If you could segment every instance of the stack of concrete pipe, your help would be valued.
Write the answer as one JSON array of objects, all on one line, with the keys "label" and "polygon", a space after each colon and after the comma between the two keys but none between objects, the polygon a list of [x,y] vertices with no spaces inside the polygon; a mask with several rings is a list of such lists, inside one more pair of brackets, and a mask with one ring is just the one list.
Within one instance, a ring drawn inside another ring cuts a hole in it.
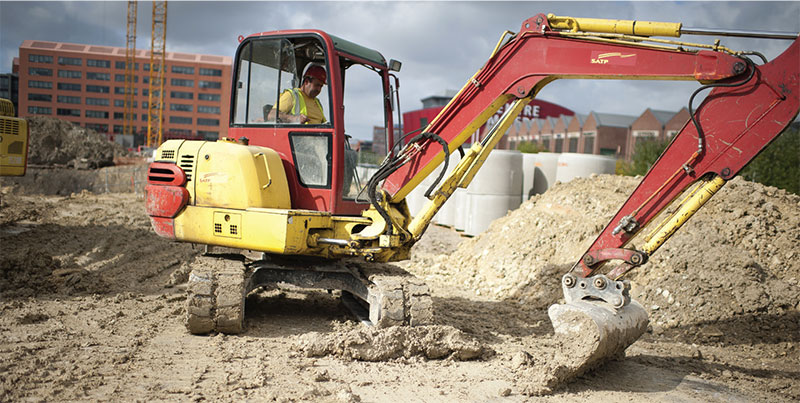
[{"label": "stack of concrete pipe", "polygon": [[560,154],[554,153],[535,153],[533,158],[535,166],[533,176],[534,174],[531,196],[543,193],[553,186],[556,180],[556,174],[558,166],[558,159]]},{"label": "stack of concrete pipe", "polygon": [[[534,195],[543,193],[553,186],[556,181],[567,182],[577,177],[587,177],[594,173],[599,174],[614,174],[616,162],[614,158],[594,155],[571,153],[548,153],[524,154],[517,151],[495,150],[490,155],[467,189],[458,189],[433,218],[433,222],[445,226],[452,227],[469,235],[477,235],[486,230],[493,220],[506,215],[508,211],[518,208],[520,204]],[[423,195],[436,179],[444,164],[441,164],[411,192],[406,199],[412,217],[417,215],[429,201]],[[460,157],[458,153],[452,153],[448,168],[448,173],[459,163]]]},{"label": "stack of concrete pipe", "polygon": [[522,155],[519,151],[501,150],[494,150],[468,186],[465,199],[467,219],[464,228],[464,234],[476,236],[486,230],[492,221],[507,214],[509,210],[513,210],[520,206],[523,180]]},{"label": "stack of concrete pipe", "polygon": [[562,153],[558,158],[558,165],[555,180],[564,183],[568,182],[575,178],[582,177],[588,177],[592,174],[614,174],[616,166],[616,159],[612,157],[606,156],[587,154],[569,153]]}]

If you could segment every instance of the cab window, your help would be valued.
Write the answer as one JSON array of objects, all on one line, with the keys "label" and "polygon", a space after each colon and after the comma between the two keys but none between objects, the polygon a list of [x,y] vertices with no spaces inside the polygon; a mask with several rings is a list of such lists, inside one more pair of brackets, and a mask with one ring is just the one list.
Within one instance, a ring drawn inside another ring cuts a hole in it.
[{"label": "cab window", "polygon": [[[325,66],[325,53],[319,39],[313,38],[280,38],[251,40],[241,48],[237,63],[233,120],[233,124],[260,125],[278,124],[285,125],[294,125],[299,123],[278,120],[276,112],[280,105],[282,94],[287,94],[284,98],[297,99],[290,95],[298,95],[293,90],[301,86],[301,76],[307,65],[314,64]],[[318,97],[325,116],[330,123],[329,85],[325,85]]]}]

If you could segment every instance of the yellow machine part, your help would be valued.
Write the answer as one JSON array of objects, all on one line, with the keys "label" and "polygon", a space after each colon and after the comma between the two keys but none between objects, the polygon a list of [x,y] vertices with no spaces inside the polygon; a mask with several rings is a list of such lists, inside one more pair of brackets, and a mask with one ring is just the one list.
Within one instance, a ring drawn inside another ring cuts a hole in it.
[{"label": "yellow machine part", "polygon": [[682,24],[678,23],[656,22],[647,21],[582,18],[565,17],[548,14],[547,18],[550,25],[553,29],[567,30],[573,32],[587,32],[623,34],[645,36],[656,36],[677,37],[681,36],[680,31]]},{"label": "yellow machine part", "polygon": [[190,195],[189,205],[236,209],[260,208],[273,209],[289,209],[291,205],[288,183],[281,158],[274,150],[264,147],[243,145],[227,141],[202,141],[168,140],[156,152],[156,162],[171,162],[176,164],[186,173],[188,181],[186,187]]},{"label": "yellow machine part", "polygon": [[188,206],[175,218],[174,225],[176,238],[185,241],[204,244],[224,246],[241,249],[255,250],[279,254],[306,254],[325,255],[324,248],[311,248],[308,244],[309,231],[326,229],[332,226],[331,214],[304,210],[272,209],[252,208],[243,210],[208,207]]},{"label": "yellow machine part", "polygon": [[0,176],[23,176],[26,170],[29,139],[29,128],[26,120],[14,117],[14,107],[10,100],[0,99]]}]

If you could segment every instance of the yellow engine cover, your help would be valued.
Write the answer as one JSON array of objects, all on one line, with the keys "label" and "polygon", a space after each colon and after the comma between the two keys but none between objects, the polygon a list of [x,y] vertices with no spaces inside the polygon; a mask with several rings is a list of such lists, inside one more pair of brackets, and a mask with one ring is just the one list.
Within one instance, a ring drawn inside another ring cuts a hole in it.
[{"label": "yellow engine cover", "polygon": [[236,209],[259,208],[289,209],[291,205],[288,183],[281,158],[273,149],[256,146],[248,146],[226,141],[209,142],[203,141],[170,140],[161,145],[156,155],[156,161],[173,162],[180,166],[187,175],[187,189],[190,195],[189,205]]}]

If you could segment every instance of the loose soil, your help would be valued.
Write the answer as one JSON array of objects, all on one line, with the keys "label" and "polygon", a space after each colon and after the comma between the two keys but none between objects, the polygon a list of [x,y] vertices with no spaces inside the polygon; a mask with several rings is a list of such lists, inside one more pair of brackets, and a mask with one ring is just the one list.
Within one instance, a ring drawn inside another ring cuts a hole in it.
[{"label": "loose soil", "polygon": [[115,157],[125,157],[130,155],[121,145],[110,142],[103,136],[90,129],[85,128],[57,118],[37,116],[27,118],[30,132],[30,140],[28,158],[28,165],[71,167],[81,169],[93,169],[114,165]]},{"label": "loose soil", "polygon": [[255,291],[247,297],[244,335],[190,336],[184,327],[185,284],[189,264],[201,249],[157,237],[150,228],[141,193],[91,193],[86,191],[46,196],[47,190],[6,184],[0,192],[0,401],[254,400],[299,401],[614,401],[800,401],[800,266],[796,249],[800,238],[800,197],[739,179],[732,181],[645,265],[631,275],[632,295],[649,311],[651,329],[627,350],[625,359],[611,361],[569,383],[558,383],[557,364],[567,361],[576,344],[554,337],[546,307],[560,299],[560,277],[587,248],[637,182],[632,178],[601,176],[560,184],[494,222],[486,233],[470,239],[444,227],[432,226],[412,251],[412,260],[397,264],[426,281],[433,297],[436,323],[431,327],[370,329],[353,318],[333,293],[289,290]]}]

